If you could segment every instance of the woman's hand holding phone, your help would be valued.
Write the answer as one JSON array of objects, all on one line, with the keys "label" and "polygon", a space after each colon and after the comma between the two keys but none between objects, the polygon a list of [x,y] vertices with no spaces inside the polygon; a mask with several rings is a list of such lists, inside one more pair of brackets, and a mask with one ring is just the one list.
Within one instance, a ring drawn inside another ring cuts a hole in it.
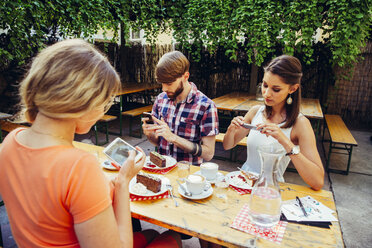
[{"label": "woman's hand holding phone", "polygon": [[139,146],[135,147],[138,152],[142,153],[142,155],[140,159],[135,162],[136,153],[137,152],[133,150],[129,151],[129,156],[123,164],[119,172],[118,181],[120,184],[125,183],[129,184],[130,180],[142,169],[146,160],[146,156],[144,152]]}]

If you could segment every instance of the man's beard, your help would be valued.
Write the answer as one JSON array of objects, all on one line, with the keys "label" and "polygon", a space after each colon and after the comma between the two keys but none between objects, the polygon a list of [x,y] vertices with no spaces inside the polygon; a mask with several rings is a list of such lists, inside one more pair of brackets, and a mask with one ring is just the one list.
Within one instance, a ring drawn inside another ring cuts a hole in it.
[{"label": "man's beard", "polygon": [[170,95],[167,93],[168,98],[172,100],[175,100],[183,91],[184,89],[183,84],[181,81],[180,85],[173,94]]}]

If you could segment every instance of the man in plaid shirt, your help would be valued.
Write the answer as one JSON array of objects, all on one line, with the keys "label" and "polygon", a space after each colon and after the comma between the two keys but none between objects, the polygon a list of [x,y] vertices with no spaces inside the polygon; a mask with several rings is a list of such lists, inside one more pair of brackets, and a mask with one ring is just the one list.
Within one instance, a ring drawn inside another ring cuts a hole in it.
[{"label": "man in plaid shirt", "polygon": [[213,158],[215,149],[215,137],[218,133],[218,116],[217,109],[214,102],[197,89],[196,85],[188,81],[189,77],[189,61],[180,51],[174,51],[165,54],[158,62],[155,73],[157,82],[162,84],[163,93],[159,94],[153,106],[152,113],[155,124],[146,124],[147,117],[143,119],[143,131],[151,143],[159,147],[159,153],[163,155],[168,155],[173,157],[178,161],[185,160],[190,162],[195,165],[200,165],[205,160],[209,161]]}]

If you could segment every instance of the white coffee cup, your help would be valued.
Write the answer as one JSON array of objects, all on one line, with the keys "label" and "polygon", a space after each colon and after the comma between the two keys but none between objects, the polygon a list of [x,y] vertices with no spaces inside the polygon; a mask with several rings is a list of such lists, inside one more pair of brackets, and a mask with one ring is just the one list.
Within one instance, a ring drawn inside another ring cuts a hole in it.
[{"label": "white coffee cup", "polygon": [[197,175],[193,174],[187,177],[185,181],[186,181],[186,186],[188,191],[192,193],[194,195],[198,195],[202,193],[204,189],[206,180],[205,181],[205,177],[201,175]]},{"label": "white coffee cup", "polygon": [[208,180],[214,180],[216,178],[218,170],[218,164],[211,162],[205,162],[200,165],[200,170],[202,175]]}]

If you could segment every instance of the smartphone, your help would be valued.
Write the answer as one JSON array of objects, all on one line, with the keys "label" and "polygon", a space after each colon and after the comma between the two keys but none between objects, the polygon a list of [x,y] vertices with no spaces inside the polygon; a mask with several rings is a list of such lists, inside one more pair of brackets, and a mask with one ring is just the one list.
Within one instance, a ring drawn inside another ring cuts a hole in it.
[{"label": "smartphone", "polygon": [[153,117],[152,119],[152,114],[148,112],[144,112],[143,111],[142,116],[150,119],[145,122],[148,124],[154,124]]},{"label": "smartphone", "polygon": [[247,129],[257,130],[257,127],[254,125],[249,124],[247,123],[243,123],[242,126]]},{"label": "smartphone", "polygon": [[143,154],[137,150],[131,145],[120,138],[117,138],[107,146],[103,151],[106,156],[107,156],[120,167],[122,166],[124,162],[128,159],[130,150],[135,150],[136,154],[135,160],[136,162],[142,158]]}]

